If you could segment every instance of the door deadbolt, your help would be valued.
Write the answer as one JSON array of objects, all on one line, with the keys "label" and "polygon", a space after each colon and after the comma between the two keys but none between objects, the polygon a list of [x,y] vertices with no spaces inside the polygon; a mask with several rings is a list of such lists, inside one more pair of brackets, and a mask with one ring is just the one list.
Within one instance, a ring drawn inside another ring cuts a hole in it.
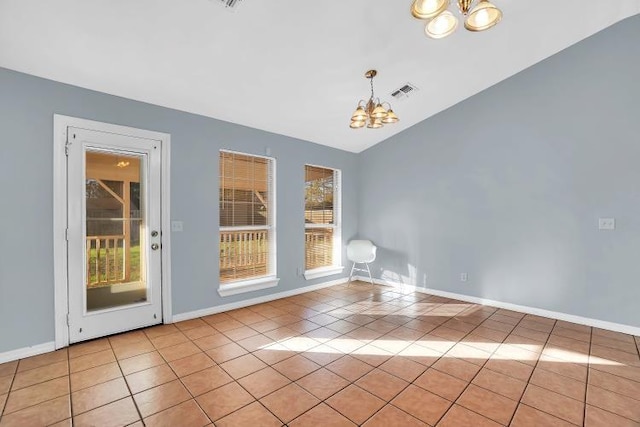
[{"label": "door deadbolt", "polygon": [[159,249],[159,245],[157,243],[153,243],[151,246],[152,251],[153,250],[157,250]]},{"label": "door deadbolt", "polygon": [[155,230],[151,232],[151,236],[153,237],[157,237],[158,235],[158,231],[155,231]]}]

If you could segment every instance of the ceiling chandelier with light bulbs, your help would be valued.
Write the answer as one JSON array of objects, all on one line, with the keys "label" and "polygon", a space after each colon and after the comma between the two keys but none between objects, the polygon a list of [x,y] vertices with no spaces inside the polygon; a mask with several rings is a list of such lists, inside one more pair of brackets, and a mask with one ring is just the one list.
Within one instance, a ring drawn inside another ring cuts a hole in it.
[{"label": "ceiling chandelier with light bulbs", "polygon": [[[374,129],[383,127],[386,124],[396,123],[400,120],[393,111],[389,102],[381,102],[380,99],[375,97],[374,92],[373,79],[377,74],[377,70],[370,70],[365,73],[365,77],[370,80],[371,92],[368,101],[360,100],[354,113],[352,114],[350,127],[353,129],[359,129],[365,127]],[[389,108],[384,108],[386,104]]]},{"label": "ceiling chandelier with light bulbs", "polygon": [[[437,39],[443,38],[453,33],[458,28],[458,19],[451,11],[447,10],[451,0],[414,0],[411,8],[411,12],[414,17],[421,20],[428,20],[424,31],[428,36]],[[502,19],[502,12],[488,0],[457,0],[458,8],[460,12],[464,17],[464,28],[470,31],[477,32],[486,30],[496,25]]]}]

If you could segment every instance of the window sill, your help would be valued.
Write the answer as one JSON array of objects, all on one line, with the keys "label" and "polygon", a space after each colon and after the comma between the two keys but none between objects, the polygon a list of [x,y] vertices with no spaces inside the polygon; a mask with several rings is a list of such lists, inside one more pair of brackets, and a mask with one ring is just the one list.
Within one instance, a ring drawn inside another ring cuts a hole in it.
[{"label": "window sill", "polygon": [[304,274],[305,279],[308,280],[324,277],[332,275],[339,274],[344,270],[344,266],[331,266],[329,267],[323,267],[305,271]]},{"label": "window sill", "polygon": [[269,288],[277,286],[280,279],[274,276],[262,278],[242,281],[225,284],[220,286],[218,290],[219,295],[223,297]]}]

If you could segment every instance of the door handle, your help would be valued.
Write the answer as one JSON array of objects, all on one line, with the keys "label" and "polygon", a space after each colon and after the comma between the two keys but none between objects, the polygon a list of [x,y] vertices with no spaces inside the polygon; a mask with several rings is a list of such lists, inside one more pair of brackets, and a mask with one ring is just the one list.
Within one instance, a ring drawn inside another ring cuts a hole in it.
[{"label": "door handle", "polygon": [[153,243],[151,246],[152,251],[153,250],[157,250],[159,249],[159,245],[157,243]]}]

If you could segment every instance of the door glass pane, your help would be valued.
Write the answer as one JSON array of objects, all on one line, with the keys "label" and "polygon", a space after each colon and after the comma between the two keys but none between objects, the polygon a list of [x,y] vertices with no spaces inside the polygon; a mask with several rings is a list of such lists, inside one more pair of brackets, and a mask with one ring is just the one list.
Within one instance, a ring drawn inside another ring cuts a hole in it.
[{"label": "door glass pane", "polygon": [[143,155],[139,155],[86,151],[85,197],[86,205],[86,272],[85,276],[86,296],[86,311],[92,311],[128,305],[147,301],[148,293],[145,271],[145,245],[143,245],[145,224],[143,197],[144,190]]}]

